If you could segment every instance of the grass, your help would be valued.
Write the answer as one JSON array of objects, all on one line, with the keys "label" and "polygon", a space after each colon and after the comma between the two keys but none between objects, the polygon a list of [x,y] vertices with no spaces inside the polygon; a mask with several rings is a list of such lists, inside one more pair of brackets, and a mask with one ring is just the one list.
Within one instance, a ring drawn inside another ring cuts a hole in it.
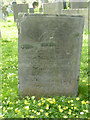
[{"label": "grass", "polygon": [[88,56],[88,34],[87,30],[84,30],[84,32],[83,37],[84,35],[83,41],[81,59],[80,69],[79,84],[79,93],[78,97],[70,97],[70,96],[66,98],[65,96],[57,96],[50,98],[46,98],[42,97],[41,99],[37,100],[36,101],[35,96],[30,97],[26,96],[27,97],[21,100],[18,97],[18,31],[16,25],[17,24],[13,22],[13,16],[9,16],[7,19],[7,22],[2,21],[0,24],[2,33],[2,37],[1,41],[2,47],[2,66],[0,66],[0,68],[2,71],[2,93],[0,96],[1,98],[2,96],[2,104],[0,107],[2,109],[2,113],[0,113],[0,118],[44,118],[88,118],[88,107],[89,103],[88,98]]}]

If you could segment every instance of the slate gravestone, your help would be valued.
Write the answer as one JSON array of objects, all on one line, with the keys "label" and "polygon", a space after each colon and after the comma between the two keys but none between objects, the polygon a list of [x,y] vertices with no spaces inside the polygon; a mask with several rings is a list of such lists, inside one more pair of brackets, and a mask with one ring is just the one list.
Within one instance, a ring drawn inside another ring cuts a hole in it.
[{"label": "slate gravestone", "polygon": [[61,13],[61,9],[65,8],[63,6],[63,2],[55,2],[53,3],[47,3],[43,4],[43,13],[46,14],[60,14]]},{"label": "slate gravestone", "polygon": [[14,4],[12,5],[13,7],[14,19],[15,22],[16,20],[17,18],[18,20],[18,14],[19,12],[28,13],[28,4]]},{"label": "slate gravestone", "polygon": [[73,95],[77,95],[78,89],[79,72],[80,68],[80,60],[82,44],[82,39],[84,23],[84,17],[82,16],[68,16],[44,15],[32,15],[26,14],[25,16],[20,18],[19,34],[18,45],[18,67],[19,87],[19,94],[21,98],[28,95],[29,96],[33,96],[33,95],[37,97],[46,96],[44,97],[51,96],[57,96],[66,95],[64,96]]},{"label": "slate gravestone", "polygon": [[80,0],[82,1],[78,0],[79,1],[75,0],[70,0],[70,6],[72,9],[81,8],[87,8],[88,7],[88,3],[87,0]]}]

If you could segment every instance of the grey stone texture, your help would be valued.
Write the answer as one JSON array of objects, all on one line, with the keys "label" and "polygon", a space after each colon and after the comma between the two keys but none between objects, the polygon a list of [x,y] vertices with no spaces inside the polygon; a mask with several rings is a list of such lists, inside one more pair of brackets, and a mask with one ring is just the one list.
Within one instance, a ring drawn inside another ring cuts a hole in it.
[{"label": "grey stone texture", "polygon": [[15,23],[17,18],[18,20],[18,13],[24,12],[22,13],[28,13],[28,4],[14,4],[12,5],[13,9],[14,19]]},{"label": "grey stone texture", "polygon": [[84,26],[87,30],[88,28],[88,8],[83,8],[85,9],[63,9],[61,10],[61,14],[70,15],[80,15],[84,16],[85,20]]},{"label": "grey stone texture", "polygon": [[79,78],[80,62],[82,43],[82,39],[84,23],[84,17],[82,16],[75,16],[59,15],[61,16],[53,15],[31,15],[27,14],[23,16],[25,17],[18,18],[22,20],[20,20],[19,28],[18,51],[18,72],[19,86],[18,91],[19,95],[21,98],[27,96],[33,96],[33,95],[39,98],[42,96],[48,97],[49,96],[60,96],[64,95],[66,96],[70,95],[74,96],[77,95],[78,91],[78,82]]},{"label": "grey stone texture", "polygon": [[47,3],[43,4],[43,13],[46,14],[60,14],[61,13],[61,9],[65,8],[63,6],[63,2],[55,2],[53,3]]},{"label": "grey stone texture", "polygon": [[81,0],[83,1],[77,0],[79,1],[71,0],[70,1],[70,6],[72,9],[83,8],[87,8],[88,7],[88,3],[87,0]]},{"label": "grey stone texture", "polygon": [[2,9],[1,10],[2,5],[0,1],[0,20],[3,20],[3,16]]}]

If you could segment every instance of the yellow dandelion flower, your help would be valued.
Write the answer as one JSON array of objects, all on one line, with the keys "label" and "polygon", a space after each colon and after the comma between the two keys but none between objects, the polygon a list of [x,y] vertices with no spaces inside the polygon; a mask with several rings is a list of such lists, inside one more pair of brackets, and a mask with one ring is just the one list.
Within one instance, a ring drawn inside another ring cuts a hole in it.
[{"label": "yellow dandelion flower", "polygon": [[74,106],[74,104],[71,104],[71,106]]},{"label": "yellow dandelion flower", "polygon": [[46,107],[49,107],[49,104],[47,104]]},{"label": "yellow dandelion flower", "polygon": [[5,112],[5,107],[3,107],[3,112]]},{"label": "yellow dandelion flower", "polygon": [[49,112],[50,114],[52,113],[50,112]]},{"label": "yellow dandelion flower", "polygon": [[73,103],[73,100],[69,101],[72,103]]},{"label": "yellow dandelion flower", "polygon": [[42,100],[43,103],[45,103],[45,100]]},{"label": "yellow dandelion flower", "polygon": [[40,115],[40,112],[35,113],[38,115]]},{"label": "yellow dandelion flower", "polygon": [[66,110],[66,107],[62,108],[65,110]]},{"label": "yellow dandelion flower", "polygon": [[12,92],[12,89],[10,89],[10,92]]},{"label": "yellow dandelion flower", "polygon": [[34,110],[31,111],[34,112]]},{"label": "yellow dandelion flower", "polygon": [[59,109],[60,112],[63,112],[63,109]]},{"label": "yellow dandelion flower", "polygon": [[64,116],[63,118],[68,118],[68,116]]},{"label": "yellow dandelion flower", "polygon": [[73,109],[73,107],[70,108]]},{"label": "yellow dandelion flower", "polygon": [[76,98],[77,102],[80,98],[78,97]]},{"label": "yellow dandelion flower", "polygon": [[43,100],[43,98],[40,99]]},{"label": "yellow dandelion flower", "polygon": [[80,102],[83,104],[87,104],[86,103],[84,100]]},{"label": "yellow dandelion flower", "polygon": [[60,107],[62,106],[58,105],[59,108],[62,108]]},{"label": "yellow dandelion flower", "polygon": [[69,109],[69,113],[70,112],[73,110]]},{"label": "yellow dandelion flower", "polygon": [[45,110],[41,109],[40,108],[40,112],[43,112]]},{"label": "yellow dandelion flower", "polygon": [[85,110],[82,111],[85,112]]},{"label": "yellow dandelion flower", "polygon": [[68,109],[68,107],[65,108]]},{"label": "yellow dandelion flower", "polygon": [[71,112],[68,112],[69,115],[71,115]]},{"label": "yellow dandelion flower", "polygon": [[18,108],[16,108],[15,110],[16,114],[18,112]]},{"label": "yellow dandelion flower", "polygon": [[34,118],[33,114],[32,116],[31,114],[30,118]]},{"label": "yellow dandelion flower", "polygon": [[28,105],[29,104],[25,99],[24,104]]},{"label": "yellow dandelion flower", "polygon": [[77,107],[74,107],[74,109],[77,109]]},{"label": "yellow dandelion flower", "polygon": [[52,98],[48,98],[47,101],[50,101],[51,99]]},{"label": "yellow dandelion flower", "polygon": [[38,106],[41,106],[41,103],[38,103]]},{"label": "yellow dandelion flower", "polygon": [[55,105],[56,100],[55,102],[55,98],[52,99],[52,100]]},{"label": "yellow dandelion flower", "polygon": [[70,103],[70,101],[67,102]]},{"label": "yellow dandelion flower", "polygon": [[85,81],[87,80],[82,80],[83,83],[87,82]]},{"label": "yellow dandelion flower", "polygon": [[25,106],[24,109],[29,110],[29,106]]},{"label": "yellow dandelion flower", "polygon": [[75,117],[78,118],[78,116]]},{"label": "yellow dandelion flower", "polygon": [[48,113],[46,111],[45,116],[48,116]]},{"label": "yellow dandelion flower", "polygon": [[33,112],[36,113],[36,111]]},{"label": "yellow dandelion flower", "polygon": [[50,104],[53,104],[53,101],[49,101]]},{"label": "yellow dandelion flower", "polygon": [[46,107],[47,111],[49,109],[49,105],[47,103]]},{"label": "yellow dandelion flower", "polygon": [[86,101],[86,104],[90,103],[88,102],[90,101]]},{"label": "yellow dandelion flower", "polygon": [[44,104],[43,102],[42,105]]}]

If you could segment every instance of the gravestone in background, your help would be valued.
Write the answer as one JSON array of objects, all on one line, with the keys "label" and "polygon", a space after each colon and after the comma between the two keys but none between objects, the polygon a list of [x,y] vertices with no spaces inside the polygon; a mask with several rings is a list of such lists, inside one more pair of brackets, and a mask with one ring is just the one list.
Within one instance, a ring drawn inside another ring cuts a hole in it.
[{"label": "gravestone in background", "polygon": [[87,8],[88,7],[88,3],[87,0],[70,0],[70,6],[72,9],[81,8]]},{"label": "gravestone in background", "polygon": [[19,29],[18,50],[18,67],[19,87],[19,93],[20,97],[29,96],[33,96],[33,95],[37,97],[46,96],[44,97],[51,96],[57,96],[66,95],[64,96],[73,95],[77,95],[78,89],[79,74],[80,66],[80,60],[82,43],[82,39],[84,23],[84,17],[82,16],[70,16],[42,15],[32,15],[26,14],[25,16],[21,17]]},{"label": "gravestone in background", "polygon": [[19,12],[28,13],[28,4],[13,4],[13,12],[14,16],[14,20],[15,22],[17,18],[18,20],[18,14]]},{"label": "gravestone in background", "polygon": [[48,0],[41,0],[43,4],[44,3],[48,3]]},{"label": "gravestone in background", "polygon": [[3,15],[1,7],[2,7],[1,1],[0,3],[0,20],[4,19],[3,18]]},{"label": "gravestone in background", "polygon": [[61,14],[70,15],[81,15],[85,17],[84,27],[87,29],[88,29],[88,8],[83,8],[85,9],[63,9],[61,10]]},{"label": "gravestone in background", "polygon": [[55,2],[51,3],[47,3],[43,4],[43,13],[46,14],[60,14],[61,13],[61,9],[63,9],[63,2]]}]

